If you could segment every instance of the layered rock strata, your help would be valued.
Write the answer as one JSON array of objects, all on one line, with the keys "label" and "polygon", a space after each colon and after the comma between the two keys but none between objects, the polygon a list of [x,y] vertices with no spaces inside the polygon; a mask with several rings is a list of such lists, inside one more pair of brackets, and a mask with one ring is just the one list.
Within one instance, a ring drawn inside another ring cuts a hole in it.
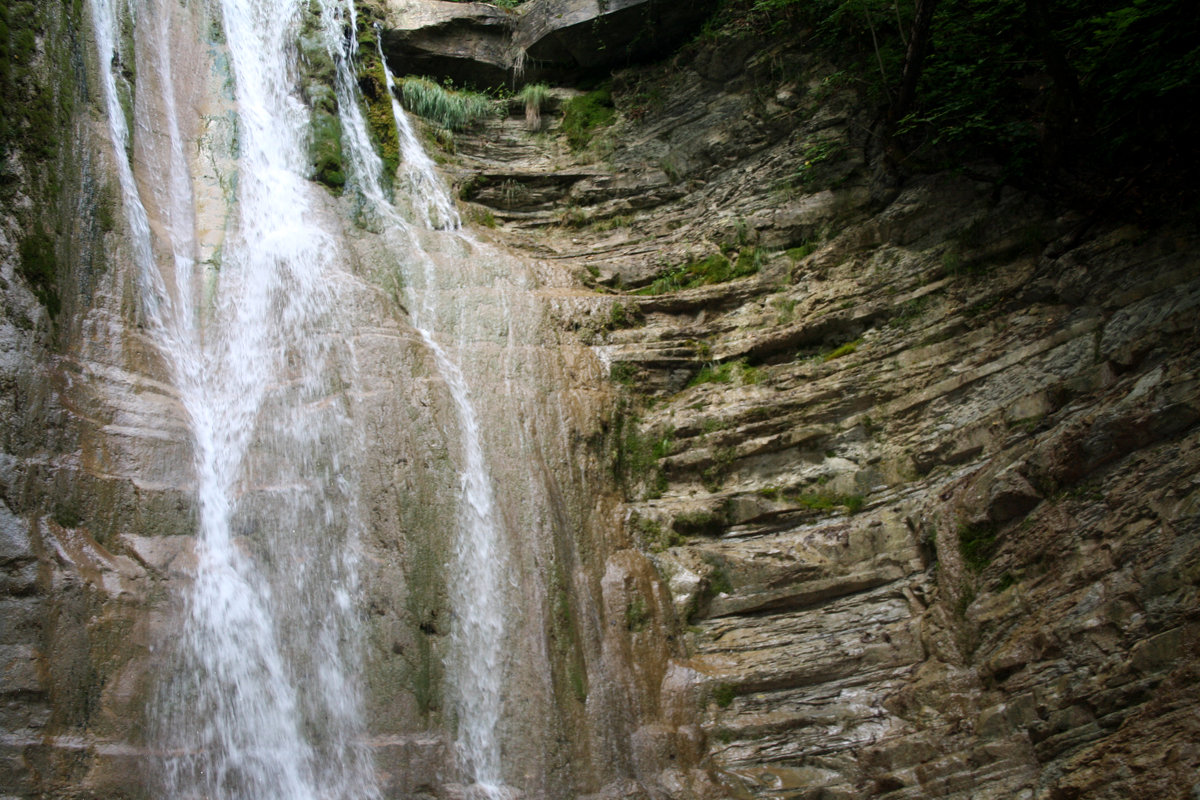
[{"label": "layered rock strata", "polygon": [[[595,292],[562,298],[558,313],[604,357],[627,398],[609,420],[607,453],[628,491],[624,523],[656,565],[684,651],[673,668],[701,686],[706,758],[730,796],[786,798],[1051,798],[1188,797],[1200,790],[1196,669],[1200,536],[1200,285],[1196,230],[1189,225],[1152,228],[1054,210],[1042,200],[986,181],[943,175],[910,178],[896,191],[877,181],[852,97],[831,87],[831,71],[803,52],[771,51],[749,58],[745,43],[692,48],[663,68],[616,76],[617,126],[598,133],[585,157],[523,135],[515,119],[460,143],[456,166],[469,197],[488,206],[506,237],[535,256],[571,267]],[[751,278],[661,293],[651,282],[719,252],[760,262]]]}]

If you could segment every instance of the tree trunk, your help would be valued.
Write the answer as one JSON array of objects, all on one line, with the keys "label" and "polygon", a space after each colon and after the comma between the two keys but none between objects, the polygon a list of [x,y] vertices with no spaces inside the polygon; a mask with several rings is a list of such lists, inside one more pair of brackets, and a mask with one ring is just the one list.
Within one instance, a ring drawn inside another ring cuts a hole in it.
[{"label": "tree trunk", "polygon": [[916,0],[916,10],[911,34],[905,56],[899,92],[889,114],[889,127],[897,122],[907,114],[911,107],[916,94],[916,89],[922,70],[931,35],[933,16],[939,0]]}]

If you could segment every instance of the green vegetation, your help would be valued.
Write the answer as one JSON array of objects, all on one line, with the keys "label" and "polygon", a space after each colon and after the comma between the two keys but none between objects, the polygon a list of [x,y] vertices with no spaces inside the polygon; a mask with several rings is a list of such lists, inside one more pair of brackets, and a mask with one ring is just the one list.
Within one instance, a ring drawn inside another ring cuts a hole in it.
[{"label": "green vegetation", "polygon": [[786,255],[793,261],[800,261],[817,250],[819,246],[815,243],[807,241],[800,245],[786,250]]},{"label": "green vegetation", "polygon": [[392,100],[387,89],[387,79],[384,65],[378,54],[378,32],[374,24],[381,21],[381,12],[367,4],[357,18],[358,57],[357,74],[358,83],[365,107],[365,116],[373,142],[384,165],[384,179],[390,181],[400,164],[399,137],[395,123]]},{"label": "green vegetation", "polygon": [[651,617],[651,615],[642,596],[638,593],[628,602],[625,612],[625,622],[627,630],[634,632],[639,632],[645,629]]},{"label": "green vegetation", "polygon": [[741,385],[754,385],[760,383],[763,377],[762,370],[747,364],[745,358],[735,361],[718,364],[707,364],[687,383],[688,387],[709,383],[734,384]]},{"label": "green vegetation", "polygon": [[485,207],[475,204],[466,205],[465,214],[467,221],[473,224],[489,228],[497,228],[497,221],[493,212]]},{"label": "green vegetation", "polygon": [[313,179],[325,185],[335,194],[340,194],[344,187],[346,181],[342,143],[342,129],[339,119],[332,114],[315,111],[310,135],[309,155],[313,170]]},{"label": "green vegetation", "polygon": [[679,534],[683,536],[719,536],[729,523],[723,510],[716,511],[702,510],[679,513],[672,521],[672,528]]},{"label": "green vegetation", "polygon": [[536,132],[540,130],[542,126],[541,110],[549,96],[549,86],[539,83],[525,85],[517,94],[515,98],[524,103],[526,126],[528,130]]},{"label": "green vegetation", "polygon": [[635,384],[635,379],[639,371],[637,365],[631,362],[616,362],[611,365],[609,375],[609,380],[624,386],[631,387]]},{"label": "green vegetation", "polygon": [[637,327],[645,323],[644,317],[639,307],[634,303],[624,303],[616,302],[610,307],[609,316],[604,325],[605,330],[614,330],[624,328]]},{"label": "green vegetation", "polygon": [[731,594],[734,589],[727,569],[719,556],[711,553],[706,553],[701,557],[711,568],[703,578],[701,589],[693,597],[684,616],[690,624],[708,606],[713,598],[721,594]]},{"label": "green vegetation", "polygon": [[562,128],[572,149],[577,151],[585,149],[591,141],[595,130],[612,124],[617,119],[611,92],[608,88],[601,88],[569,100],[564,104]]},{"label": "green vegetation", "polygon": [[907,300],[898,306],[889,321],[890,325],[903,329],[907,328],[925,313],[929,303],[929,294]]},{"label": "green vegetation", "polygon": [[759,490],[758,494],[764,498],[796,504],[808,509],[822,511],[829,511],[839,508],[844,508],[849,514],[857,514],[865,504],[864,495],[831,493],[822,491],[808,492],[784,491],[772,485]]},{"label": "green vegetation", "polygon": [[879,130],[898,169],[917,170],[991,161],[1001,169],[993,178],[1045,189],[1095,208],[1125,204],[1186,213],[1194,212],[1200,162],[1194,158],[1194,143],[1200,136],[1200,16],[1190,0],[927,0],[897,4],[889,0],[726,0],[706,28],[704,39],[735,36],[805,37],[805,44],[823,53],[838,69],[827,81],[832,92],[849,89],[880,110]]},{"label": "green vegetation", "polygon": [[[81,20],[82,4],[76,0],[57,3],[10,2],[0,4],[0,100],[4,110],[0,114],[0,201],[26,234],[17,244],[17,271],[53,321],[62,309],[62,299],[71,293],[64,283],[71,264],[59,259],[59,248],[64,236],[77,228],[77,210],[64,211],[63,184],[79,175],[78,155],[70,145],[74,132],[73,118],[79,86],[76,71],[86,29]],[[115,226],[115,203],[111,193],[97,197],[92,205],[96,218],[96,230],[104,232]],[[102,269],[103,251],[98,247],[91,263],[79,265],[84,269]],[[29,203],[10,207],[9,201],[18,190],[27,196]],[[127,79],[133,74],[126,68]]]},{"label": "green vegetation", "polygon": [[57,287],[58,264],[53,239],[48,235],[39,221],[33,232],[21,241],[19,252],[20,256],[19,271],[33,292],[52,318],[56,317],[62,306]]},{"label": "green vegetation", "polygon": [[673,530],[664,528],[660,522],[635,514],[632,523],[634,531],[637,535],[640,547],[654,553],[662,552],[670,548],[684,544],[686,540],[682,535]]},{"label": "green vegetation", "polygon": [[862,342],[861,338],[841,345],[823,356],[823,360],[827,362],[833,360],[849,355],[857,351]]},{"label": "green vegetation", "polygon": [[712,690],[712,696],[715,703],[721,708],[726,708],[731,705],[736,696],[735,688],[731,684],[725,683],[720,683]]},{"label": "green vegetation", "polygon": [[989,564],[994,552],[997,532],[994,526],[987,524],[964,524],[959,525],[958,532],[959,548],[965,565],[974,572],[981,572]]},{"label": "green vegetation", "polygon": [[775,187],[786,196],[799,191],[810,192],[829,187],[837,182],[829,180],[821,166],[843,157],[847,150],[841,142],[818,140],[807,145],[799,155],[797,168]]},{"label": "green vegetation", "polygon": [[652,283],[634,291],[639,295],[656,295],[730,281],[757,273],[762,265],[763,251],[756,247],[743,247],[734,262],[721,253],[715,253],[699,260],[693,260],[659,273]]},{"label": "green vegetation", "polygon": [[624,489],[627,495],[632,496],[640,487],[648,497],[660,496],[666,485],[666,478],[657,462],[671,453],[674,443],[674,432],[672,428],[656,429],[642,433],[640,419],[634,414],[626,401],[621,401],[607,427],[607,437],[610,442],[609,455],[610,466],[613,476]]},{"label": "green vegetation", "polygon": [[400,80],[400,92],[405,107],[413,113],[436,124],[441,128],[452,131],[462,130],[497,113],[497,105],[492,99],[480,93],[444,87],[426,78],[409,76]]}]

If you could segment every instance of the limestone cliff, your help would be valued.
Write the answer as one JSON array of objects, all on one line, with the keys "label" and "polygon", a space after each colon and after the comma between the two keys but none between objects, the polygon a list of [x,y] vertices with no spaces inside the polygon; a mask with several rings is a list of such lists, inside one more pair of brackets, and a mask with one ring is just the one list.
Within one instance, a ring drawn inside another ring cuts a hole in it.
[{"label": "limestone cliff", "polygon": [[[630,50],[655,3],[581,3],[583,20],[541,13],[564,4],[531,2],[522,16],[487,4],[370,3],[385,24],[381,37],[395,71],[512,82],[521,47],[531,56],[525,77],[552,83],[535,126],[520,101],[502,102],[506,113],[449,136],[428,126],[426,137],[478,238],[507,253],[463,263],[443,292],[462,301],[461,355],[478,391],[515,552],[511,707],[506,753],[530,798],[1194,798],[1200,790],[1200,427],[1200,246],[1193,220],[1156,223],[1083,215],[985,176],[913,173],[892,184],[869,140],[872,118],[833,67],[797,43],[703,36],[669,55]],[[0,458],[0,793],[18,798],[154,797],[146,714],[177,594],[188,579],[194,518],[188,435],[175,391],[143,329],[94,77],[98,69],[78,7],[48,5],[40,14],[22,91],[50,85],[64,146],[43,153],[32,138],[10,138],[3,176],[3,454]],[[443,565],[456,481],[451,402],[400,301],[390,255],[347,197],[328,196],[319,214],[345,222],[343,288],[358,361],[331,396],[352,406],[371,444],[361,467],[367,521],[364,613],[371,741],[386,797],[457,797],[441,698],[448,613]],[[233,157],[216,40],[176,54],[209,77],[187,89],[203,114],[193,136],[197,172],[218,209]],[[214,23],[199,6],[173,4],[176,26],[208,30]],[[664,28],[673,49],[701,20],[678,11]],[[400,13],[410,5],[434,14],[421,24]],[[576,115],[586,105],[603,110],[581,126]],[[143,171],[154,139],[139,144]]]},{"label": "limestone cliff", "polygon": [[[911,175],[898,187],[881,189],[866,134],[871,122],[828,65],[804,50],[755,41],[698,41],[661,64],[617,73],[611,84],[618,119],[579,152],[554,135],[525,133],[516,117],[459,140],[446,168],[459,173],[464,197],[487,207],[498,237],[537,258],[570,266],[589,290],[559,301],[561,319],[602,354],[624,399],[609,413],[601,445],[626,496],[624,522],[672,595],[665,626],[684,649],[675,666],[700,684],[705,761],[733,797],[1188,798],[1200,791],[1196,680],[1197,614],[1200,279],[1195,226],[1090,219],[1013,188],[951,174]],[[710,283],[705,269],[719,259],[752,275]]]}]

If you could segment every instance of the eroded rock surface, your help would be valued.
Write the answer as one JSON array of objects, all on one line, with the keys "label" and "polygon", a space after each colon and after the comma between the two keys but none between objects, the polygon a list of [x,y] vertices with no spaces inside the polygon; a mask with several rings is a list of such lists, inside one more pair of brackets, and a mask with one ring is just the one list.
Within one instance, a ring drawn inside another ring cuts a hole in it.
[{"label": "eroded rock surface", "polygon": [[398,74],[419,74],[483,88],[530,81],[553,80],[562,81],[603,74],[610,69],[662,58],[697,31],[718,4],[712,0],[684,3],[660,3],[653,0],[531,0],[511,10],[484,3],[454,3],[441,0],[383,0],[384,24],[382,39],[389,62]]},{"label": "eroded rock surface", "polygon": [[[629,495],[624,522],[654,563],[685,650],[676,663],[701,696],[707,765],[718,771],[728,796],[775,798],[1059,798],[1189,797],[1199,790],[1197,670],[1200,565],[1200,240],[1191,225],[1149,229],[1065,213],[1014,189],[947,175],[912,177],[896,190],[879,190],[860,133],[868,127],[816,58],[797,52],[750,53],[728,43],[688,50],[662,71],[616,75],[613,91],[621,120],[581,154],[531,139],[514,118],[462,142],[451,163],[473,201],[487,205],[506,237],[537,256],[572,266],[596,294],[561,299],[558,313],[607,360],[627,399],[609,420],[607,452]],[[717,253],[760,259],[758,273],[739,280],[651,295],[633,292],[688,262]]]}]

